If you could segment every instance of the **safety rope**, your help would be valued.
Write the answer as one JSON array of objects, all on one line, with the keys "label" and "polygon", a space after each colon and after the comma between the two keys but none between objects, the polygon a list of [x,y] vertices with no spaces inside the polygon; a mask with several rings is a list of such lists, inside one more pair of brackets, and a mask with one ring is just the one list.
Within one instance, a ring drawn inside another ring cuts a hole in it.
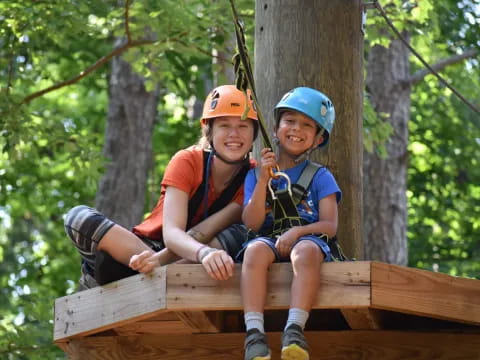
[{"label": "safety rope", "polygon": [[[270,140],[264,118],[259,105],[255,87],[254,78],[251,64],[246,45],[244,28],[238,16],[233,0],[230,1],[235,28],[236,41],[237,45],[237,50],[233,57],[234,70],[236,81],[236,87],[244,92],[247,97],[247,89],[251,89],[252,98],[254,105],[255,105],[264,146],[273,149],[271,140]],[[248,112],[248,107],[245,111]]]}]

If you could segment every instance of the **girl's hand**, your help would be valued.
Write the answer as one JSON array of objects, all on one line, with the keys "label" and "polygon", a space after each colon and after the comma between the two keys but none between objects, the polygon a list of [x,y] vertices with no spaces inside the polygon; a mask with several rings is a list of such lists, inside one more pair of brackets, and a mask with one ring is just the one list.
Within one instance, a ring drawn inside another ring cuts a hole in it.
[{"label": "girl's hand", "polygon": [[158,258],[158,254],[152,250],[145,250],[139,254],[133,255],[130,259],[129,263],[129,267],[141,273],[148,273],[152,271],[156,267],[160,266]]},{"label": "girl's hand", "polygon": [[211,277],[216,280],[227,280],[233,276],[234,270],[234,263],[233,259],[229,256],[227,252],[223,250],[212,248],[207,247],[202,254],[200,252],[200,260],[203,266],[209,275]]},{"label": "girl's hand", "polygon": [[275,246],[281,257],[284,258],[288,257],[291,253],[292,247],[297,240],[299,239],[302,234],[300,232],[301,227],[293,227],[281,235],[277,240]]},{"label": "girl's hand", "polygon": [[271,168],[275,168],[277,165],[276,157],[275,155],[270,148],[264,148],[261,152],[261,160],[260,164],[261,168],[260,171],[260,175],[259,177],[266,182],[269,180],[270,176],[270,170]]}]

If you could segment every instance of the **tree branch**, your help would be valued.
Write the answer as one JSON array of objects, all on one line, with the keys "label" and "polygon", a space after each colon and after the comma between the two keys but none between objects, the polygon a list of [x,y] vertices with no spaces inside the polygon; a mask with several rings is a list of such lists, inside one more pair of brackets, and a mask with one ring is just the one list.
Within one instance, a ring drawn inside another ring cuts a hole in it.
[{"label": "tree branch", "polygon": [[142,40],[134,41],[131,39],[131,35],[129,27],[129,7],[131,3],[131,0],[125,0],[125,11],[124,15],[125,21],[125,30],[127,41],[125,44],[115,49],[105,56],[101,58],[96,62],[78,75],[70,79],[57,84],[29,95],[22,100],[19,105],[26,104],[32,100],[45,94],[66,86],[73,84],[108,62],[112,58],[119,55],[130,48],[143,45],[148,45],[156,42],[152,40]]},{"label": "tree branch", "polygon": [[[458,63],[466,59],[476,57],[480,52],[476,49],[469,49],[461,54],[452,56],[441,60],[435,64],[430,67],[437,72],[442,70],[448,66]],[[426,75],[431,74],[431,71],[427,69],[423,69],[416,72],[410,77],[409,81],[412,86],[418,83],[423,80]]]},{"label": "tree branch", "polygon": [[125,5],[125,16],[124,14],[125,20],[125,31],[127,38],[127,43],[131,43],[132,42],[131,35],[129,27],[129,9],[131,0],[126,0]]},{"label": "tree branch", "polygon": [[34,93],[24,98],[19,105],[28,103],[32,100],[45,94],[66,86],[76,83],[78,81],[100,67],[107,62],[112,58],[119,55],[128,49],[136,46],[152,44],[155,42],[153,41],[131,41],[133,42],[128,42],[124,45],[120,47],[115,49],[111,52],[83,71],[77,76],[47,88]]}]

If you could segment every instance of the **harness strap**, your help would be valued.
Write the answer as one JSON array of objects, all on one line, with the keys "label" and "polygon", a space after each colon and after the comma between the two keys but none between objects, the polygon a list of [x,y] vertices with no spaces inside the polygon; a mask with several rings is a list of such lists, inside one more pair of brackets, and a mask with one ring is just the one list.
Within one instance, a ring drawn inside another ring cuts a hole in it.
[{"label": "harness strap", "polygon": [[297,182],[292,185],[292,194],[295,204],[299,204],[305,195],[316,173],[319,169],[323,167],[322,165],[309,161],[306,165],[301,174]]},{"label": "harness strap", "polygon": [[[323,165],[309,161],[308,161],[299,178],[297,182],[291,186],[293,201],[295,205],[298,205],[304,197],[316,173]],[[256,179],[258,179],[260,174],[260,170],[258,166],[255,170]],[[269,193],[267,193],[267,201],[272,202],[271,197]]]},{"label": "harness strap", "polygon": [[284,189],[285,190],[277,190],[275,193],[276,198],[273,200],[272,209],[274,221],[272,230],[270,235],[273,237],[280,235],[287,230],[294,226],[298,226],[303,225],[296,206],[288,190]]},{"label": "harness strap", "polygon": [[[213,203],[208,209],[207,216],[209,216],[223,208],[230,203],[236,193],[243,183],[246,175],[250,167],[250,163],[248,161],[245,166],[244,165],[228,186]],[[191,229],[193,219],[203,200],[205,192],[208,187],[208,175],[207,171],[208,163],[209,151],[203,151],[203,158],[204,161],[202,182],[188,203],[188,212],[187,229]]]}]

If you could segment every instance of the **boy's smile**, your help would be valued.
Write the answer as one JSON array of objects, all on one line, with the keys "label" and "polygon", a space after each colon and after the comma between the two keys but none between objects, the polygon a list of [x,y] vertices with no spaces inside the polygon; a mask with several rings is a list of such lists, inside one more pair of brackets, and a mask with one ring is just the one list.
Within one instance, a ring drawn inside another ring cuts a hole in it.
[{"label": "boy's smile", "polygon": [[311,148],[317,146],[319,143],[319,139],[317,139],[318,127],[315,122],[304,114],[294,111],[285,111],[281,116],[276,134],[284,151],[289,154],[297,156],[300,155]]}]

